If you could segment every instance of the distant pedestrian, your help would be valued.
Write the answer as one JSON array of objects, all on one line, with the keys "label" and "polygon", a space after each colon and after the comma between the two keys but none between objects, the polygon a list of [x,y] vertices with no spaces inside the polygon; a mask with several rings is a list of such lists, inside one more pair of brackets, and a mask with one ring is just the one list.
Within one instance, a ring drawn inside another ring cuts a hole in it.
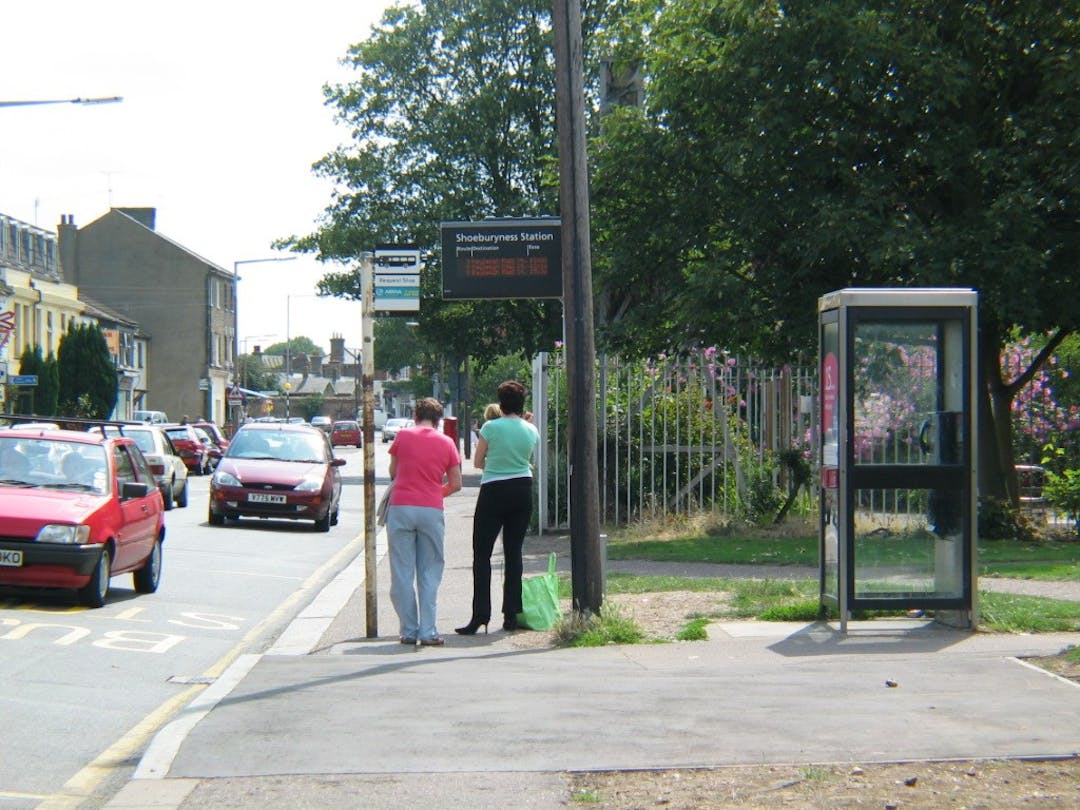
[{"label": "distant pedestrian", "polygon": [[539,433],[533,424],[524,418],[525,388],[520,382],[509,380],[499,385],[498,392],[500,416],[486,421],[481,428],[474,459],[474,466],[484,471],[474,513],[473,536],[473,591],[472,614],[469,624],[455,629],[458,634],[473,635],[482,626],[487,630],[491,612],[491,558],[497,536],[502,532],[504,564],[502,607],[504,630],[517,630],[517,616],[521,611],[522,550],[532,511],[532,456],[539,441]]},{"label": "distant pedestrian", "polygon": [[461,462],[455,441],[436,429],[443,412],[442,405],[435,398],[425,398],[416,403],[414,426],[399,431],[389,449],[390,457],[389,471],[393,484],[387,516],[387,531],[391,572],[391,600],[399,619],[399,639],[404,645],[441,646],[444,642],[436,627],[437,595],[444,569],[444,547],[445,527],[443,499],[462,488]]}]

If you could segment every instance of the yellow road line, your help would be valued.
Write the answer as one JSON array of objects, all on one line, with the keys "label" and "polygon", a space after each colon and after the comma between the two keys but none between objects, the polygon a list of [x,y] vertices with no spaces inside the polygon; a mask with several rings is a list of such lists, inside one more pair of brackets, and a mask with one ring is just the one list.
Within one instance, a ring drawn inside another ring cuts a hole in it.
[{"label": "yellow road line", "polygon": [[[67,781],[58,793],[45,797],[35,810],[73,810],[93,795],[95,790],[118,768],[131,766],[131,759],[139,749],[145,746],[151,737],[202,691],[207,688],[207,684],[197,684],[167,700]],[[282,617],[295,610],[295,606],[329,571],[341,566],[363,548],[363,535],[358,535],[329,560],[312,573],[298,589],[261,622],[250,630],[236,645],[202,674],[206,678],[218,678],[242,653],[244,648],[255,640],[269,627],[281,621]]]}]

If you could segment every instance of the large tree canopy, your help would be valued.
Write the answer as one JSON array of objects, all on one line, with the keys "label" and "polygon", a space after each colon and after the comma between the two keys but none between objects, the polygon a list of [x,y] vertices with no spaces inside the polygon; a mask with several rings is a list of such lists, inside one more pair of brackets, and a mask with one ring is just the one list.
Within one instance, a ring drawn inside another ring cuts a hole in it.
[{"label": "large tree canopy", "polygon": [[[335,181],[337,189],[316,233],[285,241],[294,249],[317,252],[321,259],[352,259],[382,243],[414,243],[421,247],[425,262],[422,290],[421,335],[452,354],[491,357],[509,350],[536,351],[559,337],[559,305],[532,301],[443,304],[440,299],[439,223],[447,221],[556,213],[554,82],[548,4],[543,0],[427,0],[415,5],[390,8],[369,39],[352,46],[345,61],[357,71],[356,81],[326,88],[327,101],[352,132],[353,142],[320,159],[315,171]],[[322,292],[359,299],[360,278],[356,268],[326,275],[319,284]]]},{"label": "large tree canopy", "polygon": [[608,292],[608,336],[624,348],[640,352],[668,347],[676,340],[742,345],[785,358],[814,346],[817,296],[844,286],[970,286],[980,290],[981,354],[989,378],[986,414],[993,414],[999,446],[990,449],[1003,468],[1008,461],[1008,406],[1022,380],[1000,380],[999,349],[1014,324],[1028,331],[1055,331],[1051,347],[1079,324],[1077,190],[1080,99],[1076,91],[1077,0],[896,3],[856,0],[745,3],[740,0],[670,0],[659,15],[644,54],[650,83],[647,108],[610,116],[599,151],[594,194],[601,255],[595,265]]}]

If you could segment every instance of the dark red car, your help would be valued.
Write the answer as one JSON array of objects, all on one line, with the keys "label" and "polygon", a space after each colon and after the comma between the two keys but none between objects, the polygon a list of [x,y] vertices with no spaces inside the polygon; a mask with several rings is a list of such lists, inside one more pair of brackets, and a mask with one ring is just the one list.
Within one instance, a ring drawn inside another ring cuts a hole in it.
[{"label": "dark red car", "polygon": [[320,430],[303,423],[268,423],[252,422],[241,427],[233,437],[228,451],[220,461],[210,481],[209,524],[222,526],[227,518],[254,517],[314,521],[316,531],[328,531],[338,520],[341,492],[341,478],[339,467],[345,464],[345,459],[335,457],[327,435]]},{"label": "dark red car", "polygon": [[356,421],[348,420],[341,420],[332,423],[329,434],[332,446],[351,446],[362,447],[362,433],[359,425]]},{"label": "dark red car", "polygon": [[221,458],[228,449],[230,441],[219,427],[215,423],[207,421],[198,421],[190,424],[194,427],[203,429],[209,436],[215,446],[210,450],[212,466],[216,466],[216,462]]},{"label": "dark red car", "polygon": [[53,429],[0,429],[0,586],[74,589],[81,604],[98,608],[106,602],[112,576],[132,572],[137,593],[152,593],[159,587],[165,531],[163,499],[144,456],[132,437]]},{"label": "dark red car", "polygon": [[211,469],[209,451],[190,424],[167,424],[161,426],[173,444],[178,454],[184,462],[190,473],[197,475],[204,475]]}]

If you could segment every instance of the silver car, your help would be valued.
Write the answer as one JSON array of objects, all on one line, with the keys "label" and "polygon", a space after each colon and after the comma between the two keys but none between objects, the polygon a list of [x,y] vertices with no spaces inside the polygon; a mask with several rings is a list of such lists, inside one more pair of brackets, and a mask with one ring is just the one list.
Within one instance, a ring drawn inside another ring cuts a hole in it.
[{"label": "silver car", "polygon": [[[122,435],[132,438],[141,450],[149,466],[164,502],[164,509],[170,510],[175,506],[185,508],[188,504],[188,469],[184,461],[179,455],[165,431],[155,425],[123,425]],[[105,426],[104,431],[111,435],[116,435],[122,431],[115,426]],[[100,433],[104,430],[100,427],[92,427],[88,431]]]},{"label": "silver car", "polygon": [[392,418],[387,420],[382,429],[381,434],[383,443],[388,443],[392,441],[400,430],[414,426],[414,420],[405,418]]}]

